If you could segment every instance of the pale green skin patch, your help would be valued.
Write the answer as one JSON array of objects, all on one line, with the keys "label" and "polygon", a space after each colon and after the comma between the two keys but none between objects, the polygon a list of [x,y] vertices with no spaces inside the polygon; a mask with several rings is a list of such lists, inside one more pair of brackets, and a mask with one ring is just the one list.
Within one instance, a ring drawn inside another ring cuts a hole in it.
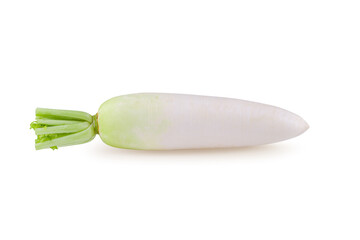
[{"label": "pale green skin patch", "polygon": [[98,112],[98,132],[102,140],[107,144],[114,147],[132,149],[161,149],[160,137],[167,129],[169,123],[164,116],[164,103],[159,95],[154,93],[144,93],[140,94],[133,94],[112,98],[101,105]]}]

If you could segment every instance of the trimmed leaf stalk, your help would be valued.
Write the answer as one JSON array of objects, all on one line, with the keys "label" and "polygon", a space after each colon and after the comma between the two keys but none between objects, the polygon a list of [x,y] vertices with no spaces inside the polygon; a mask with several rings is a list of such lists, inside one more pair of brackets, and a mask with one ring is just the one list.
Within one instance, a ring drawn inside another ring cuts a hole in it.
[{"label": "trimmed leaf stalk", "polygon": [[62,110],[42,108],[36,108],[36,120],[30,124],[30,128],[34,129],[37,136],[35,143],[36,150],[48,148],[56,149],[60,147],[85,143],[91,141],[96,135],[96,115],[92,116],[86,112],[67,110]]}]

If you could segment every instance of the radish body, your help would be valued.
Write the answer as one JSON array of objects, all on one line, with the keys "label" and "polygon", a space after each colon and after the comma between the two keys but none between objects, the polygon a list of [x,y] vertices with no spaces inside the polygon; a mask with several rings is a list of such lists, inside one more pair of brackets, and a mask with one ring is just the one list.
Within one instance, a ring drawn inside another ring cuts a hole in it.
[{"label": "radish body", "polygon": [[102,140],[107,144],[115,147],[132,149],[157,150],[240,147],[272,143],[288,139],[299,135],[308,129],[307,123],[300,117],[283,109],[268,105],[235,99],[178,94],[140,93],[115,97],[102,104],[98,112],[98,132]]},{"label": "radish body", "polygon": [[110,99],[101,105],[97,114],[93,116],[85,112],[77,111],[36,108],[36,120],[31,125],[38,137],[35,141],[35,149],[54,148],[84,143],[92,140],[97,133],[106,144],[121,148],[149,150],[193,149],[206,148],[220,148],[250,146],[272,143],[288,139],[299,135],[308,129],[307,123],[300,117],[286,110],[273,106],[241,100],[225,98],[178,94],[152,93],[141,93],[121,96]]}]

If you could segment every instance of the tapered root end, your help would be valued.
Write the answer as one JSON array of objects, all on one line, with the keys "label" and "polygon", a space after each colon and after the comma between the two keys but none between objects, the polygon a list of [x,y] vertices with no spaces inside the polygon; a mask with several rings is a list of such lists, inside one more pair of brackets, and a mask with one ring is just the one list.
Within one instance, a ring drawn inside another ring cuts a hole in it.
[{"label": "tapered root end", "polygon": [[286,119],[283,123],[284,128],[283,130],[287,133],[285,134],[288,136],[284,137],[284,140],[296,137],[302,134],[308,130],[309,129],[309,125],[304,119],[297,115],[289,112]]},{"label": "tapered root end", "polygon": [[300,134],[301,134],[307,131],[310,127],[308,123],[304,120],[302,121],[304,121],[304,125]]},{"label": "tapered root end", "polygon": [[295,121],[296,136],[300,135],[307,131],[309,128],[309,124],[302,118],[298,116],[296,117],[298,118],[296,122]]},{"label": "tapered root end", "polygon": [[79,111],[38,108],[36,110],[36,120],[30,124],[30,128],[34,130],[37,137],[35,141],[35,148],[38,150],[47,148],[56,149],[60,147],[85,143],[91,141],[96,135],[96,118],[87,113]]}]

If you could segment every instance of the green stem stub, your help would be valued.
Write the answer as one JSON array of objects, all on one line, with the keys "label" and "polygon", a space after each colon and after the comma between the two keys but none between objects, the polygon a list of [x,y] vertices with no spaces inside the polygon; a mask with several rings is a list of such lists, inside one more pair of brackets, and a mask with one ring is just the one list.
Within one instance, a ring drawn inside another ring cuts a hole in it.
[{"label": "green stem stub", "polygon": [[90,141],[96,136],[96,118],[85,112],[68,110],[63,110],[40,108],[36,108],[36,120],[30,124],[30,128],[35,130],[37,137],[35,141],[35,146],[36,150],[48,148],[55,149],[59,147],[85,143]]}]

